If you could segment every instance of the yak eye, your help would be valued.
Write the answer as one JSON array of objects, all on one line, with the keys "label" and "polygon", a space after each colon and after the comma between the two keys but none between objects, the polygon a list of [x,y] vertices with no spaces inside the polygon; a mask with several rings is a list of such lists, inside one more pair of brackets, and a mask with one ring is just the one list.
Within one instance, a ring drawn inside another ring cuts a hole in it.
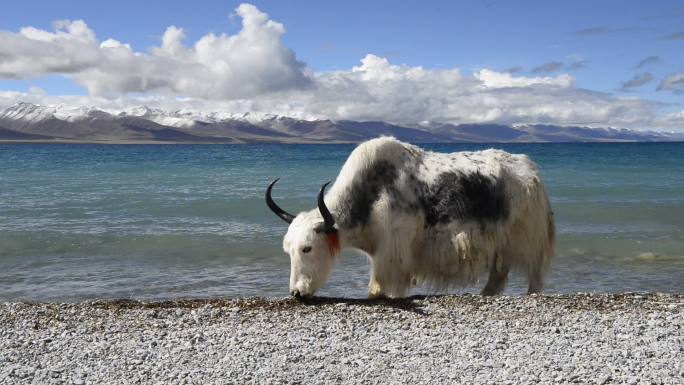
[{"label": "yak eye", "polygon": [[312,247],[311,246],[307,246],[303,248],[302,251],[303,253],[307,253],[311,251],[312,249]]}]

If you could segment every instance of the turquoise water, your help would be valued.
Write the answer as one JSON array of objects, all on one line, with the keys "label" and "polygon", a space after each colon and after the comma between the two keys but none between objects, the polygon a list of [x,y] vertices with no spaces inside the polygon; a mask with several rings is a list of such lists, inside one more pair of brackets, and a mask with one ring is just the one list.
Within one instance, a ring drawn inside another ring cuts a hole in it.
[{"label": "turquoise water", "polygon": [[[287,227],[264,206],[263,195],[267,183],[275,177],[282,177],[273,194],[280,205],[292,212],[313,208],[319,185],[333,178],[354,146],[348,145],[31,145],[0,145],[0,300],[74,300],[88,298],[125,298],[162,299],[188,297],[284,296],[288,294],[289,260],[279,245]],[[493,147],[530,155],[540,166],[556,215],[558,234],[557,254],[546,292],[684,291],[684,143],[644,143],[640,144],[530,144],[480,145],[464,144],[423,146],[438,151],[472,150]],[[365,257],[345,252],[321,295],[364,297],[368,277],[368,264]],[[524,293],[524,281],[512,277],[507,293]],[[427,293],[419,287],[413,293]]]}]

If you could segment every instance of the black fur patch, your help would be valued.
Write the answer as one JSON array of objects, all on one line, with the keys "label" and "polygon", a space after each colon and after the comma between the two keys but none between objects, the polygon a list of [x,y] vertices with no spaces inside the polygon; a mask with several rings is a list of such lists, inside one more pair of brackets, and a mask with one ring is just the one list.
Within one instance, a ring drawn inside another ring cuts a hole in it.
[{"label": "black fur patch", "polygon": [[347,193],[346,199],[342,199],[338,208],[338,217],[336,221],[339,227],[346,228],[352,228],[358,226],[363,226],[367,224],[369,220],[373,204],[377,201],[383,191],[394,184],[397,177],[397,171],[395,166],[385,160],[377,162],[361,172],[354,180],[350,189]]},{"label": "black fur patch", "polygon": [[494,181],[478,172],[469,174],[454,172],[448,172],[439,175],[436,181],[433,185],[421,187],[424,192],[419,197],[426,219],[426,226],[432,226],[450,222],[454,220],[474,220],[483,223],[489,221],[496,221],[508,217],[508,206],[505,196],[503,182],[500,180]]},{"label": "black fur patch", "polygon": [[402,189],[396,185],[399,172],[395,166],[386,161],[379,161],[361,172],[355,179],[337,208],[337,225],[341,228],[350,228],[368,225],[373,206],[383,193],[389,194],[391,209],[409,213],[423,212],[426,220],[425,226],[430,227],[458,220],[467,220],[478,221],[483,225],[487,222],[493,222],[507,218],[509,211],[509,206],[505,196],[505,187],[503,181],[490,178],[478,172],[467,174],[455,171],[440,174],[431,186],[417,178],[414,168],[405,170],[407,187],[413,189],[415,198],[410,198],[401,193]]}]

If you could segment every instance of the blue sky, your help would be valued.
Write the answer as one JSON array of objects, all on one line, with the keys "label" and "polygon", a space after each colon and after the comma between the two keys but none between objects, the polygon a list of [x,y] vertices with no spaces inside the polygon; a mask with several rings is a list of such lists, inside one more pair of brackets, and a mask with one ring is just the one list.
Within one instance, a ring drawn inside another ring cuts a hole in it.
[{"label": "blue sky", "polygon": [[[348,71],[368,54],[387,59],[391,64],[428,69],[458,69],[464,76],[485,69],[523,77],[555,77],[566,74],[573,78],[573,88],[606,94],[606,97],[629,98],[659,102],[657,114],[684,112],[681,81],[671,77],[673,86],[657,91],[657,87],[668,76],[684,72],[684,3],[677,1],[576,1],[569,2],[519,1],[347,1],[343,2],[313,1],[252,1],[259,11],[267,13],[269,19],[282,24],[287,32],[281,35],[281,45],[292,51],[308,72],[318,73]],[[28,26],[51,32],[54,20],[83,20],[95,34],[98,42],[111,38],[131,46],[133,51],[147,53],[159,46],[161,38],[168,26],[183,27],[185,45],[190,46],[208,33],[234,35],[242,30],[241,19],[234,11],[241,3],[234,1],[129,1],[107,2],[77,1],[38,1],[31,4],[20,2],[4,4],[0,20],[0,30],[13,34]],[[38,87],[49,95],[91,95],[94,87],[86,88],[84,80],[74,80],[73,72],[65,76],[56,70],[2,77],[0,70],[0,90],[28,92],[31,87]],[[141,92],[118,89],[110,97]],[[223,95],[222,99],[244,98],[239,96]]]}]

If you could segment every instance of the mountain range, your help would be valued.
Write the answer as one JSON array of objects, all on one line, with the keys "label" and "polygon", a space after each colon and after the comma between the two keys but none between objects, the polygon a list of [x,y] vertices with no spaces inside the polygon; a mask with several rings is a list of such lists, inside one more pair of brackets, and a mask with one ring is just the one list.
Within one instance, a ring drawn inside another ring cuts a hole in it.
[{"label": "mountain range", "polygon": [[291,117],[254,113],[234,114],[220,111],[207,113],[181,110],[175,111],[138,107],[114,113],[95,108],[77,108],[58,106],[45,106],[21,102],[0,111],[0,142],[78,142],[101,143],[320,143],[359,142],[382,135],[391,135],[401,140],[417,143],[479,142],[484,143],[523,142],[591,142],[684,141],[684,133],[671,132],[643,131],[615,128],[597,128],[532,124],[528,125],[474,124],[442,124],[402,125],[376,121],[337,121],[325,119],[300,119]]}]

